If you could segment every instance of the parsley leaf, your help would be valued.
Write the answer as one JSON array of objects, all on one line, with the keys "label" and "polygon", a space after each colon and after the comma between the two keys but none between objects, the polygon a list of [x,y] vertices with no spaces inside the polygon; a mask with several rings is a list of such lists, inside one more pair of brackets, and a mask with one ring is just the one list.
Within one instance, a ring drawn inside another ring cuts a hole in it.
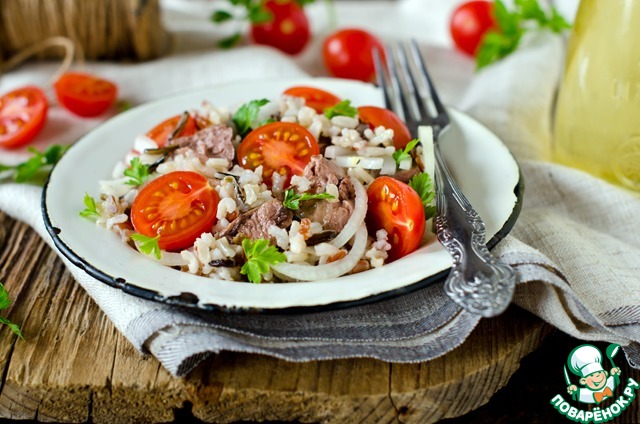
[{"label": "parsley leaf", "polygon": [[404,160],[410,157],[410,153],[416,146],[419,142],[419,139],[413,139],[407,143],[404,149],[399,149],[395,151],[392,155],[393,159],[395,160],[397,165],[398,165]]},{"label": "parsley leaf", "polygon": [[85,193],[84,200],[85,209],[79,213],[80,216],[86,218],[94,220],[101,216],[97,208],[95,200],[87,193]]},{"label": "parsley leaf", "polygon": [[129,101],[125,99],[122,99],[117,102],[116,107],[117,113],[121,113],[126,111],[134,107],[132,102]]},{"label": "parsley leaf", "polygon": [[350,100],[343,100],[337,104],[324,110],[324,115],[329,119],[330,119],[336,116],[342,116],[355,117],[357,113],[357,109],[351,106]]},{"label": "parsley leaf", "polygon": [[218,41],[217,46],[223,49],[228,49],[234,46],[239,43],[242,38],[242,34],[240,32],[236,32],[230,36],[222,39]]},{"label": "parsley leaf", "polygon": [[239,134],[243,136],[251,130],[253,121],[255,121],[258,115],[260,108],[270,101],[267,99],[261,99],[257,100],[253,100],[242,105],[235,113],[232,118]]},{"label": "parsley leaf", "polygon": [[221,23],[233,19],[233,15],[229,12],[225,10],[218,10],[214,11],[210,18],[212,22],[217,23]]},{"label": "parsley leaf", "polygon": [[436,207],[432,204],[435,197],[435,193],[432,180],[430,176],[426,171],[413,177],[409,182],[409,186],[415,190],[419,195],[425,210],[425,219],[429,219],[435,216],[437,213]]},{"label": "parsley leaf", "polygon": [[[8,296],[8,292],[7,291],[2,283],[0,283],[0,309],[6,309],[11,305],[11,301]],[[7,325],[17,336],[24,340],[24,338],[18,325],[13,323],[6,318],[0,316],[0,323]]]},{"label": "parsley leaf", "polygon": [[240,273],[247,275],[250,282],[259,284],[262,280],[262,275],[270,271],[271,266],[286,261],[286,257],[283,253],[278,251],[275,247],[270,245],[268,240],[260,239],[253,241],[245,238],[242,242],[242,247],[247,260],[240,270]]},{"label": "parsley leaf", "polygon": [[484,35],[476,56],[476,65],[479,69],[505,57],[514,51],[518,46],[525,32],[532,29],[548,29],[558,34],[572,26],[563,18],[555,7],[551,7],[549,13],[540,6],[538,0],[515,0],[513,10],[509,10],[502,0],[495,0],[493,4],[493,13],[498,27],[498,31],[490,30]]},{"label": "parsley leaf", "polygon": [[161,260],[161,252],[158,241],[159,241],[160,235],[153,238],[149,237],[143,235],[138,233],[131,234],[131,239],[138,242],[137,246],[140,252],[144,254],[149,256],[153,255],[156,259]]},{"label": "parsley leaf", "polygon": [[292,189],[286,189],[283,204],[285,207],[291,210],[298,210],[300,201],[314,200],[333,199],[336,197],[328,193],[316,193],[318,194],[306,193],[298,194]]},{"label": "parsley leaf", "polygon": [[130,178],[126,183],[126,184],[139,186],[142,185],[149,176],[149,166],[142,164],[142,163],[139,157],[134,157],[130,163],[130,167],[124,170],[124,175]]},{"label": "parsley leaf", "polygon": [[41,152],[32,147],[27,150],[34,155],[24,162],[14,166],[6,165],[0,165],[0,172],[5,171],[14,171],[10,174],[15,182],[24,183],[43,184],[50,171],[67,150],[69,146],[63,145],[51,145]]}]

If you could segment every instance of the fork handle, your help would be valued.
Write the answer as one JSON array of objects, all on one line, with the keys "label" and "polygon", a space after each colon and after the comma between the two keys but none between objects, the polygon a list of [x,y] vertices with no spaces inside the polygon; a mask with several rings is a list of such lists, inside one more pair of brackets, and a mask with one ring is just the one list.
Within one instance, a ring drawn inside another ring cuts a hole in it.
[{"label": "fork handle", "polygon": [[514,269],[491,254],[486,246],[484,223],[462,192],[450,173],[440,151],[438,143],[435,143],[436,204],[439,214],[434,220],[438,239],[452,256],[454,261],[451,271],[445,283],[445,291],[450,298],[467,310],[488,317],[496,316],[503,312],[510,302],[514,291],[516,276]]}]

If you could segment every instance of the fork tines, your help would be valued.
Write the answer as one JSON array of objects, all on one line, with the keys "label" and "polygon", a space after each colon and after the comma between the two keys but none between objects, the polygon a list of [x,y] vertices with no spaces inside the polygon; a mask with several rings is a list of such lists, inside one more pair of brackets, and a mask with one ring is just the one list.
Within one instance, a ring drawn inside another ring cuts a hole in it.
[{"label": "fork tines", "polygon": [[434,127],[434,132],[438,132],[448,124],[449,120],[428,72],[422,55],[415,40],[408,43],[398,42],[387,46],[384,52],[374,50],[373,54],[376,73],[378,83],[383,90],[386,106],[394,111],[405,121],[414,136],[419,125],[430,125]]}]

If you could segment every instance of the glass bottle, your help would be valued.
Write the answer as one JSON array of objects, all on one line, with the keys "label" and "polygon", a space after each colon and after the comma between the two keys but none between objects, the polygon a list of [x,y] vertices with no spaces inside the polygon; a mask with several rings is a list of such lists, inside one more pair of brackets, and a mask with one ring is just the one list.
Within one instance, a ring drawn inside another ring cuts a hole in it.
[{"label": "glass bottle", "polygon": [[584,170],[609,181],[640,192],[640,0],[581,0],[570,39],[562,84],[560,88],[555,118],[554,155],[555,161]]}]

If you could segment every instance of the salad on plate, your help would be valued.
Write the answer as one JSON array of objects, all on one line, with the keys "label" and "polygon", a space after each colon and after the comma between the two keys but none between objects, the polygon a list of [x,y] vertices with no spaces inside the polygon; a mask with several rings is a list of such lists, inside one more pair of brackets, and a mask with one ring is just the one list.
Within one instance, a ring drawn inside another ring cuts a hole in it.
[{"label": "salad on plate", "polygon": [[285,90],[278,99],[255,99],[230,109],[203,101],[201,107],[169,117],[147,132],[136,137],[128,154],[113,167],[112,179],[99,181],[99,197],[84,196],[85,209],[79,213],[119,235],[124,242],[162,264],[189,273],[222,280],[261,282],[318,281],[377,268],[411,253],[420,246],[433,240],[427,221],[435,214],[433,187],[429,171],[432,167],[432,143],[428,129],[421,131],[420,139],[413,139],[404,123],[391,111],[375,106],[359,106],[317,87],[296,86]]}]

